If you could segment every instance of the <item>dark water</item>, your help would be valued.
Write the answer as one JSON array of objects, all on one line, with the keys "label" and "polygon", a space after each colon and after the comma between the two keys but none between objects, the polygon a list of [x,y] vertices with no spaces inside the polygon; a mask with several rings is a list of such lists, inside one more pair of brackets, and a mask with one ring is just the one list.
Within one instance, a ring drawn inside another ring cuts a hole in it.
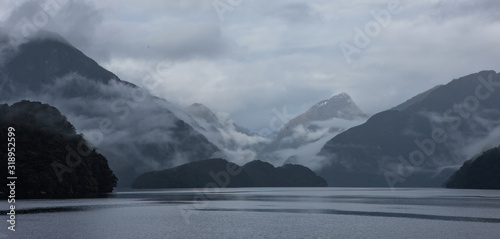
[{"label": "dark water", "polygon": [[[4,228],[0,229],[0,238],[109,238],[113,239],[142,238],[500,238],[500,191],[433,189],[419,189],[327,188],[246,188],[242,189],[222,189],[217,192],[208,192],[192,190],[126,191],[110,194],[108,198],[56,200],[21,200],[16,203],[16,232],[7,231],[8,223],[4,219]],[[5,213],[8,206],[7,201],[0,203],[0,209]]]}]

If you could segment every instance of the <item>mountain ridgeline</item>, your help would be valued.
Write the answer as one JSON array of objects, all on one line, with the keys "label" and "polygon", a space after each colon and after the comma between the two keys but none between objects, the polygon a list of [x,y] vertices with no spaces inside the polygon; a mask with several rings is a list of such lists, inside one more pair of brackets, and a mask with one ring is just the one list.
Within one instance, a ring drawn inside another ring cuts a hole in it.
[{"label": "mountain ridgeline", "polygon": [[419,97],[415,98],[399,110],[390,110],[379,113],[373,116],[364,124],[351,128],[328,141],[321,150],[320,155],[328,160],[329,166],[322,168],[318,173],[326,179],[331,186],[377,186],[381,187],[416,186],[432,186],[439,187],[465,160],[498,142],[498,135],[494,135],[500,126],[498,119],[500,115],[500,75],[493,71],[484,71],[454,80],[445,85],[436,88]]},{"label": "mountain ridgeline", "polygon": [[299,165],[286,165],[276,168],[271,164],[258,160],[250,162],[240,167],[235,164],[219,158],[203,160],[160,171],[147,172],[138,177],[132,184],[132,188],[142,189],[151,188],[177,188],[232,187],[324,187],[328,185],[325,180],[306,167]]},{"label": "mountain ridgeline", "polygon": [[[56,108],[37,102],[22,101],[11,106],[4,104],[0,106],[0,126],[2,139],[6,139],[10,128],[14,139],[9,147],[15,148],[14,156],[15,163],[12,169],[16,178],[16,197],[21,198],[54,197],[72,197],[111,192],[117,183],[117,178],[109,167],[106,158],[97,152],[82,136],[77,134],[73,126]],[[8,175],[7,165],[0,170],[1,184],[7,185],[6,179]],[[7,160],[7,144],[1,143],[0,148],[0,156]],[[8,187],[1,187],[2,195],[7,195]]]},{"label": "mountain ridgeline", "polygon": [[196,103],[184,108],[185,110],[194,120],[190,122],[194,129],[195,129],[206,137],[222,151],[221,157],[231,159],[235,162],[239,162],[243,163],[255,160],[257,151],[269,142],[269,139],[255,134],[251,134],[250,131],[243,128],[231,120],[221,117],[204,105],[199,103]]},{"label": "mountain ridgeline", "polygon": [[280,131],[281,132],[295,127],[299,125],[306,125],[316,121],[323,121],[330,120],[334,118],[350,120],[357,118],[365,118],[368,116],[362,112],[352,99],[347,93],[341,93],[334,96],[327,100],[320,101],[304,113],[294,118],[287,123]]},{"label": "mountain ridgeline", "polygon": [[358,125],[366,121],[367,115],[363,113],[348,94],[343,93],[333,96],[329,99],[321,101],[314,105],[305,112],[292,119],[281,128],[276,135],[276,137],[259,152],[259,158],[277,164],[296,163],[304,165],[314,169],[321,167],[321,159],[315,156],[329,139],[351,127]]},{"label": "mountain ridgeline", "polygon": [[[169,171],[181,165],[201,184],[207,180],[205,171],[193,170],[187,164],[210,158],[223,158],[242,165],[241,186],[272,185],[272,181],[283,182],[284,178],[263,177],[266,183],[251,175],[285,175],[291,164],[305,165],[326,180],[330,186],[391,187],[440,187],[467,159],[498,144],[500,127],[500,75],[493,71],[483,71],[456,79],[447,84],[434,87],[389,110],[378,113],[369,118],[359,109],[348,94],[342,93],[316,104],[284,125],[272,139],[253,134],[229,120],[219,117],[201,103],[183,108],[150,94],[146,88],[155,87],[161,80],[152,75],[144,76],[140,87],[120,79],[54,33],[44,33],[15,48],[0,40],[2,56],[0,63],[0,102],[19,107],[16,103],[25,100],[41,102],[55,107],[75,127],[72,131],[55,127],[55,132],[77,133],[92,145],[93,157],[106,157],[111,168],[118,178],[119,187],[129,187],[140,174],[142,179],[153,174],[143,172],[167,172],[173,185],[183,185],[184,175]],[[77,177],[68,173],[68,183],[77,180],[84,189],[69,185],[63,189],[48,187],[53,184],[54,177],[45,175],[43,190],[28,190],[33,196],[41,193],[55,195],[67,193],[100,192],[110,191],[113,179],[108,186],[98,185],[92,177]],[[287,165],[271,170],[270,165],[260,165],[256,171],[251,171],[254,159],[278,165]],[[51,153],[40,147],[47,159],[63,153],[60,148]],[[26,159],[37,158],[40,154],[33,151]],[[58,136],[55,140],[68,140]],[[201,185],[191,182],[184,185]],[[14,106],[4,106],[5,111]],[[194,171],[205,176],[195,176]],[[304,177],[309,178],[310,174],[304,173]],[[296,184],[280,183],[285,186]],[[218,160],[209,162],[221,164]],[[45,173],[46,168],[38,166]]]},{"label": "mountain ridgeline", "polygon": [[[0,67],[0,102],[12,104],[26,99],[46,103],[59,109],[97,150],[105,156],[119,179],[119,186],[128,187],[133,179],[142,172],[162,168],[168,168],[195,160],[209,158],[221,150],[185,121],[190,117],[168,101],[152,96],[145,90],[125,81],[120,80],[116,75],[101,67],[93,60],[55,34],[45,32],[43,36],[36,37],[6,54]],[[145,77],[153,85],[155,78]]]}]

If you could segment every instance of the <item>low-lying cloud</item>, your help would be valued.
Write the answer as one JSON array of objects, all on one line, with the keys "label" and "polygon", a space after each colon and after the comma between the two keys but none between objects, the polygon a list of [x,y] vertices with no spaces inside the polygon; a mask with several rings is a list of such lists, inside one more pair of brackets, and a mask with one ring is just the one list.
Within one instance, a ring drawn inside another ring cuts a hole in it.
[{"label": "low-lying cloud", "polygon": [[355,28],[363,29],[369,22],[376,21],[371,13],[386,10],[389,2],[385,0],[357,2],[347,1],[323,1],[293,2],[281,0],[275,1],[245,1],[226,13],[224,20],[220,19],[211,1],[198,0],[180,1],[168,0],[164,1],[148,0],[140,1],[49,0],[45,1],[5,1],[0,3],[2,27],[17,33],[22,30],[24,17],[33,23],[33,17],[50,2],[64,3],[57,14],[51,15],[46,24],[39,24],[41,29],[57,32],[82,51],[125,80],[138,84],[140,80],[135,76],[145,74],[150,66],[160,62],[175,62],[171,77],[162,79],[164,83],[154,91],[155,95],[185,105],[200,102],[219,112],[225,112],[238,123],[255,131],[268,127],[269,117],[273,110],[287,106],[291,112],[303,112],[305,107],[340,92],[348,92],[364,112],[372,114],[392,107],[423,91],[469,73],[487,69],[499,70],[496,63],[500,51],[497,45],[499,38],[498,10],[500,4],[495,0],[475,1],[400,1],[404,14],[393,15],[390,22],[350,65],[346,62],[339,45],[343,42],[352,42],[356,34]]},{"label": "low-lying cloud", "polygon": [[285,137],[278,137],[258,156],[261,158],[278,166],[289,163],[296,164],[300,164],[310,168],[316,171],[320,169],[324,166],[331,163],[331,159],[320,155],[318,155],[325,144],[335,136],[350,128],[364,123],[367,119],[357,118],[353,120],[348,120],[337,118],[333,118],[329,120],[308,122],[307,125],[300,124],[291,129],[287,129],[290,133],[281,134]]}]

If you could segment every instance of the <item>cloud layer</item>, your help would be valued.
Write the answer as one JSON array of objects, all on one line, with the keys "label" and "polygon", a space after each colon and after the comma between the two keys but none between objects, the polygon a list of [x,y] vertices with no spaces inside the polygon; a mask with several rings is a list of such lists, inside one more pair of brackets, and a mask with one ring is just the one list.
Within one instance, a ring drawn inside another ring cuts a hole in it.
[{"label": "cloud layer", "polygon": [[452,3],[442,0],[417,1],[401,0],[397,13],[390,14],[390,21],[369,37],[369,43],[352,56],[352,61],[348,63],[340,47],[341,43],[355,44],[357,29],[366,32],[367,27],[375,32],[376,15],[390,10],[392,1],[283,1],[243,1],[227,8],[221,21],[211,1],[199,0],[175,1],[146,0],[142,1],[49,0],[45,1],[3,1],[0,5],[1,27],[8,32],[20,34],[27,19],[38,28],[57,32],[78,48],[124,80],[141,85],[141,80],[149,70],[160,64],[169,64],[168,74],[152,93],[177,103],[187,105],[198,101],[257,132],[269,126],[274,109],[279,110],[286,106],[290,114],[299,114],[315,103],[339,92],[348,92],[364,112],[371,114],[390,108],[423,91],[464,75],[486,69],[499,70],[497,63],[500,50],[497,46],[500,39],[500,18],[497,13],[500,8],[500,2],[492,0],[480,1],[456,1]]}]

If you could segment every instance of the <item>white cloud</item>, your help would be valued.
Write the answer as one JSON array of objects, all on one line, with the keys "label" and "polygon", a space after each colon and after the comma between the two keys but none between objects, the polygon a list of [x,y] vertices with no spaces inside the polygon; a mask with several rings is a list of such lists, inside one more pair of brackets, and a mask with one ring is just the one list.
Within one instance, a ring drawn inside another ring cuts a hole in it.
[{"label": "white cloud", "polygon": [[[497,45],[500,39],[500,19],[497,14],[500,4],[492,0],[476,2],[464,1],[447,2],[443,0],[423,1],[400,0],[404,7],[403,13],[392,16],[391,21],[350,64],[346,62],[338,44],[353,41],[356,26],[361,28],[374,19],[370,12],[387,9],[387,1],[325,1],[319,0],[307,1],[245,1],[226,13],[223,22],[219,18],[210,1],[202,0],[175,1],[171,0],[107,1],[88,0],[71,2],[43,28],[59,33],[84,52],[125,80],[139,84],[142,76],[159,62],[169,62],[173,64],[171,71],[153,93],[168,100],[185,104],[200,102],[217,111],[225,112],[238,123],[256,131],[269,126],[273,110],[287,106],[290,112],[298,114],[306,107],[339,92],[348,92],[362,110],[369,114],[390,108],[438,84],[446,83],[455,78],[486,69],[499,70],[497,62],[500,51]],[[24,17],[30,18],[36,10],[36,4],[23,5],[17,1],[5,1],[0,4],[0,19],[4,21],[3,28],[11,26]]]}]

